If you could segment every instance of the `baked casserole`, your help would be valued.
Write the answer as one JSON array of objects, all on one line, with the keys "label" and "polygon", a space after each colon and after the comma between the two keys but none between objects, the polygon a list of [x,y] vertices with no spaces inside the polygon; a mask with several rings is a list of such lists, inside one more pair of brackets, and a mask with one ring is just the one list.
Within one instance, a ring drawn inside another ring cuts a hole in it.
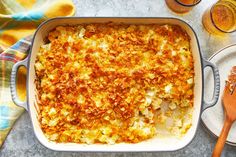
[{"label": "baked casserole", "polygon": [[193,59],[190,46],[190,39],[187,33],[180,27],[176,25],[135,25],[106,23],[107,24],[88,24],[73,26],[59,26],[48,34],[48,42],[40,47],[35,66],[37,78],[36,85],[38,95],[39,119],[43,132],[49,140],[61,143],[106,143],[111,144],[124,142],[129,143],[137,143],[151,138],[155,136],[183,136],[191,126],[192,122],[194,75],[194,70]]}]

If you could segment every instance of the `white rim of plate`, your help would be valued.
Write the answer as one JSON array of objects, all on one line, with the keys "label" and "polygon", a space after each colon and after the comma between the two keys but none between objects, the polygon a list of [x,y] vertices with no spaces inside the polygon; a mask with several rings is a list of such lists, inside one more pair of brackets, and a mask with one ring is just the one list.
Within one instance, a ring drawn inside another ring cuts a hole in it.
[{"label": "white rim of plate", "polygon": [[[222,52],[226,49],[230,48],[231,47],[236,46],[236,42],[235,44],[232,44],[225,47],[221,49],[216,52],[211,56],[209,57],[208,61],[210,61],[216,56]],[[218,136],[208,128],[207,123],[206,125],[202,119],[202,116],[201,118],[201,123],[202,125],[206,130],[208,132],[215,137],[218,138]],[[230,142],[226,140],[226,144],[233,146],[235,146],[236,148],[236,142]],[[201,114],[205,111],[206,111],[206,109],[208,109],[207,107],[205,110],[203,110]],[[216,104],[213,106],[212,106],[213,108]]]}]

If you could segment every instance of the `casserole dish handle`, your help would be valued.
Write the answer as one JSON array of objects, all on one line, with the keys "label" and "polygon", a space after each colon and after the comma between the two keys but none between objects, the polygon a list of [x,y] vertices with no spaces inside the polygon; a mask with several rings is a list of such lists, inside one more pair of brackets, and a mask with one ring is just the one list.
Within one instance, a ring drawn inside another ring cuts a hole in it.
[{"label": "casserole dish handle", "polygon": [[211,68],[213,73],[214,79],[214,90],[212,99],[209,101],[207,101],[203,99],[204,104],[202,110],[202,111],[210,107],[214,106],[217,102],[219,97],[220,89],[220,78],[219,71],[216,65],[204,59],[203,60],[203,64],[204,68],[209,67]]},{"label": "casserole dish handle", "polygon": [[18,96],[17,94],[16,85],[17,78],[17,74],[19,67],[24,66],[27,68],[27,66],[28,56],[27,58],[23,60],[18,62],[15,64],[14,65],[12,69],[11,75],[10,88],[12,99],[15,104],[26,109],[27,110],[28,110],[27,105],[27,101],[21,101]]}]

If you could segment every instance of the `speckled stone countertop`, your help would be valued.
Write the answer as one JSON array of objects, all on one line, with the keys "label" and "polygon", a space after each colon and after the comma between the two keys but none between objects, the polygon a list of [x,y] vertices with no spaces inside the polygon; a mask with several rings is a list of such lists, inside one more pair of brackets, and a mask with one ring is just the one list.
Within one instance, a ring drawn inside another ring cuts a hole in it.
[{"label": "speckled stone countertop", "polygon": [[[189,13],[184,15],[178,15],[170,11],[163,0],[78,0],[80,1],[74,0],[77,10],[76,15],[81,17],[96,16],[129,17],[177,17],[182,19],[190,24],[196,32],[199,39],[203,57],[208,58],[216,51],[230,44],[236,43],[236,33],[228,35],[224,38],[220,38],[209,34],[204,29],[201,22],[201,18],[204,10],[217,0],[204,0]],[[73,157],[77,156],[86,157],[84,156],[93,157],[125,157],[129,156],[138,157],[149,157],[153,156],[158,157],[209,157],[215,145],[216,139],[208,133],[200,124],[195,138],[188,146],[181,150],[174,152],[148,153],[81,153],[59,152],[51,151],[40,144],[34,135],[29,115],[26,111],[17,122],[7,138],[4,144],[0,150],[0,157],[44,157],[48,156],[53,157]],[[223,157],[236,157],[236,147],[226,145],[223,153],[222,154]]]}]

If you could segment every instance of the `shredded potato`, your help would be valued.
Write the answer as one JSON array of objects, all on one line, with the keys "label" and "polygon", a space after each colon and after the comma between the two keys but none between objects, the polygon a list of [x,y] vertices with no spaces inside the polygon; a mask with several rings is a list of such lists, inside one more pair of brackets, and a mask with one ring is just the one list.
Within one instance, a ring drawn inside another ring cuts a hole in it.
[{"label": "shredded potato", "polygon": [[194,73],[193,59],[190,47],[190,39],[186,32],[178,26],[174,25],[131,25],[107,23],[107,24],[87,24],[75,26],[59,26],[54,30],[50,32],[48,37],[49,43],[42,45],[37,55],[35,66],[37,79],[36,82],[39,99],[37,103],[39,107],[39,120],[43,131],[49,140],[57,142],[91,143],[106,143],[111,144],[123,142],[132,143],[137,143],[152,138],[157,135],[171,135],[180,136],[184,135],[191,126],[192,120]]}]

